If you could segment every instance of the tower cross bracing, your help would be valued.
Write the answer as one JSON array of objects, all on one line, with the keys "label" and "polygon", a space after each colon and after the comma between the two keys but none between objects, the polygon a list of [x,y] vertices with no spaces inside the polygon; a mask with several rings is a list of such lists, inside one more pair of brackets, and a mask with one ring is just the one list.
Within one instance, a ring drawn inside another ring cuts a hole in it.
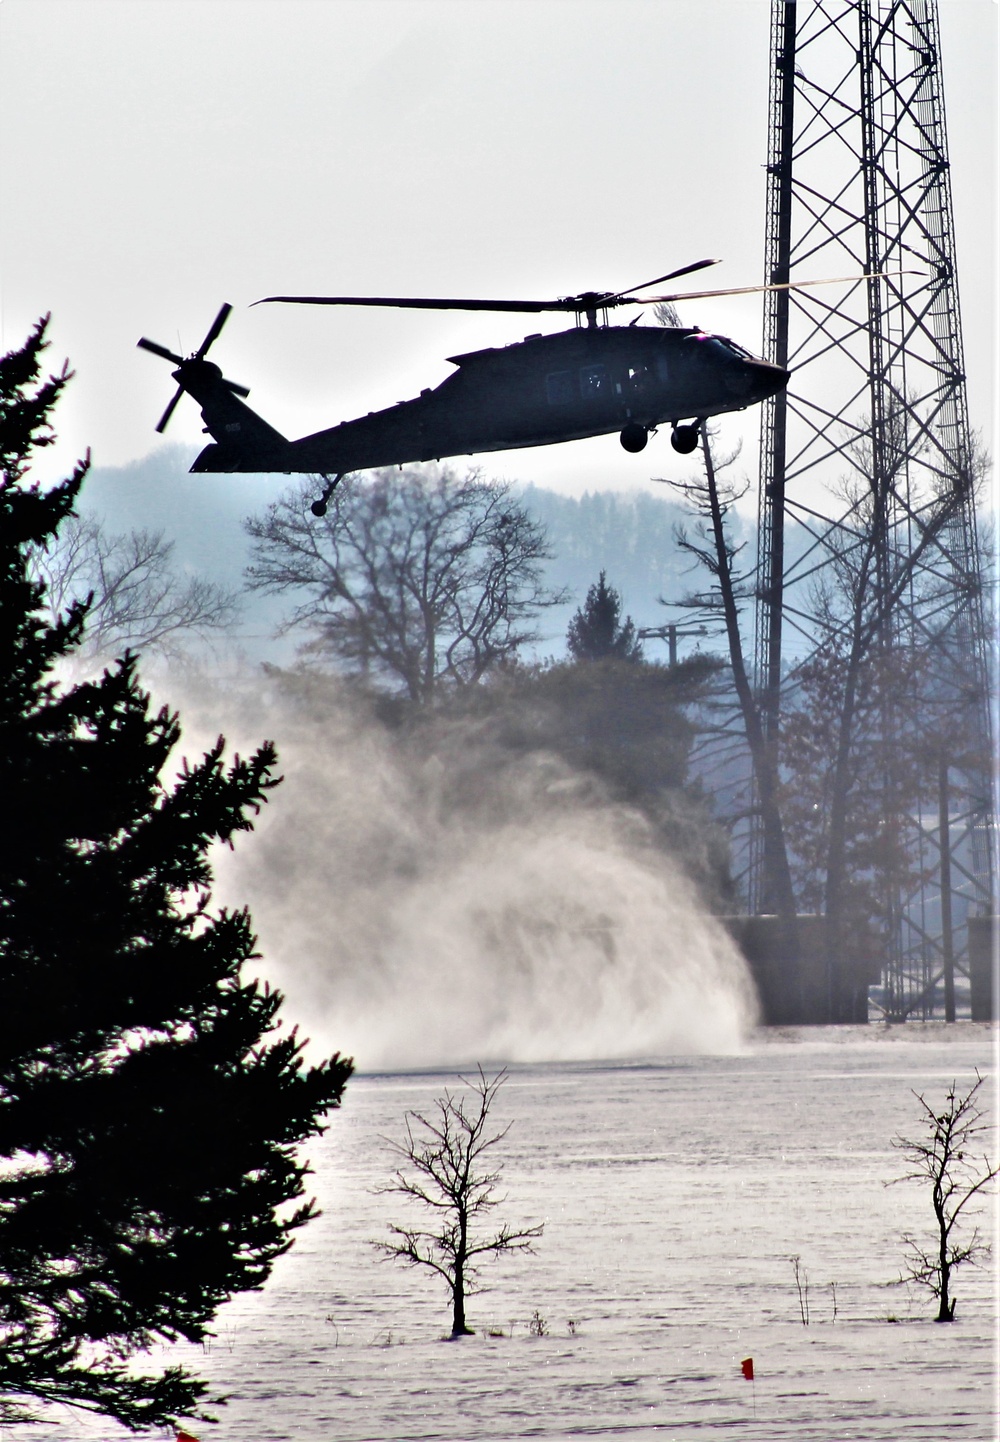
[{"label": "tower cross bracing", "polygon": [[[782,723],[810,666],[832,654],[842,658],[846,676],[868,675],[866,703],[845,702],[845,735],[867,769],[864,786],[879,799],[883,827],[907,862],[876,877],[885,968],[880,1000],[889,1015],[933,1014],[963,975],[968,917],[992,911],[995,873],[986,596],[977,525],[977,493],[984,465],[968,415],[936,0],[775,0],[772,6],[765,277],[774,282],[853,274],[870,278],[814,290],[767,293],[763,354],[794,373],[787,392],[767,402],[762,430],[755,644],[756,682],[767,729],[781,753]],[[749,869],[751,910],[769,910],[767,868],[761,835],[753,833]]]}]

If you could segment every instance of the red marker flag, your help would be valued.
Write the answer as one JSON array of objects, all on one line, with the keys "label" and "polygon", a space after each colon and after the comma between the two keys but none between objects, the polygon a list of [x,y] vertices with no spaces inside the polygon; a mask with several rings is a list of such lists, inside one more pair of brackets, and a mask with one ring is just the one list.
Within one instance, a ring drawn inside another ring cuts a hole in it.
[{"label": "red marker flag", "polygon": [[741,1361],[742,1374],[745,1380],[754,1381],[754,1369],[752,1357],[747,1357]]},{"label": "red marker flag", "polygon": [[182,1431],[177,1434],[176,1442],[198,1442],[198,1440],[186,1432]]}]

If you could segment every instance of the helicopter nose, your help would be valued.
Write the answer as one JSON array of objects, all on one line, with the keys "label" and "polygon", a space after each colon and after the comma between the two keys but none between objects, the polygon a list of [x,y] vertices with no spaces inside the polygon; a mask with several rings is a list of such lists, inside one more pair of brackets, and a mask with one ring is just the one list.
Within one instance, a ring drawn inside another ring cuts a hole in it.
[{"label": "helicopter nose", "polygon": [[758,403],[775,394],[787,385],[790,373],[774,364],[753,358],[746,358],[729,370],[724,377],[725,388],[734,396],[743,399],[747,404]]},{"label": "helicopter nose", "polygon": [[791,372],[769,362],[755,360],[747,363],[747,367],[751,374],[751,382],[754,395],[757,399],[762,400],[776,394],[787,386]]}]

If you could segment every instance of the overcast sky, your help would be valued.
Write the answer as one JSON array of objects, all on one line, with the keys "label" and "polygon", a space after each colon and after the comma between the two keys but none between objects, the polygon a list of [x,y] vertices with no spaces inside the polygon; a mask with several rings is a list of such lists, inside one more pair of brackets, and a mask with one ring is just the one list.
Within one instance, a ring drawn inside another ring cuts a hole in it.
[{"label": "overcast sky", "polygon": [[[89,445],[102,466],[134,460],[160,444],[153,428],[173,389],[166,363],[134,347],[140,333],[187,353],[197,346],[223,300],[238,307],[213,354],[228,375],[252,387],[251,405],[293,438],[413,395],[448,375],[447,354],[517,339],[538,324],[533,317],[246,307],[271,293],[451,294],[533,298],[632,285],[704,255],[722,256],[718,285],[748,284],[761,279],[770,6],[766,0],[0,0],[0,323],[4,350],[20,343],[39,314],[52,311],[53,361],[69,356],[78,374],[59,414],[62,466]],[[990,432],[995,371],[997,5],[991,0],[941,0],[943,56],[973,425]],[[486,458],[488,472],[569,489],[641,482],[670,451],[664,434],[640,458],[625,455],[616,438]],[[761,303],[751,300],[689,304],[682,317],[760,349]],[[200,444],[198,408],[185,398],[166,439]]]}]

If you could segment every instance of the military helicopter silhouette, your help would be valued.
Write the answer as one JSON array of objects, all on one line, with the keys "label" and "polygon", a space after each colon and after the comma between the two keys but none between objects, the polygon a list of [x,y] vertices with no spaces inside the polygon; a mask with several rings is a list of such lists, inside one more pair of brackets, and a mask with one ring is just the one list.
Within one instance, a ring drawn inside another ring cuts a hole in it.
[{"label": "military helicopter silhouette", "polygon": [[583,293],[550,301],[368,297],[269,296],[262,303],[365,306],[530,313],[561,312],[575,316],[574,327],[548,335],[535,334],[507,346],[482,349],[447,358],[458,369],[435,388],[422,390],[418,397],[290,442],[243,403],[249,389],[226,379],[219,367],[205,358],[233,308],[224,304],[199,348],[186,359],[143,336],[137,345],[176,364],[177,390],[155,429],[162,434],[181,396],[188,392],[198,404],[211,442],[194,461],[191,472],[302,472],[322,475],[327,485],[311,511],[321,517],[337,484],[348,472],[477,453],[559,443],[618,432],[624,449],[640,453],[656,428],[669,421],[673,448],[684,455],[695,449],[704,419],[759,403],[787,386],[789,372],[755,356],[726,337],[709,334],[696,327],[646,327],[609,325],[606,313],[622,305],[647,305],[828,283],[821,281],[638,297],[637,293],[720,262],[707,258],[623,291]]}]

